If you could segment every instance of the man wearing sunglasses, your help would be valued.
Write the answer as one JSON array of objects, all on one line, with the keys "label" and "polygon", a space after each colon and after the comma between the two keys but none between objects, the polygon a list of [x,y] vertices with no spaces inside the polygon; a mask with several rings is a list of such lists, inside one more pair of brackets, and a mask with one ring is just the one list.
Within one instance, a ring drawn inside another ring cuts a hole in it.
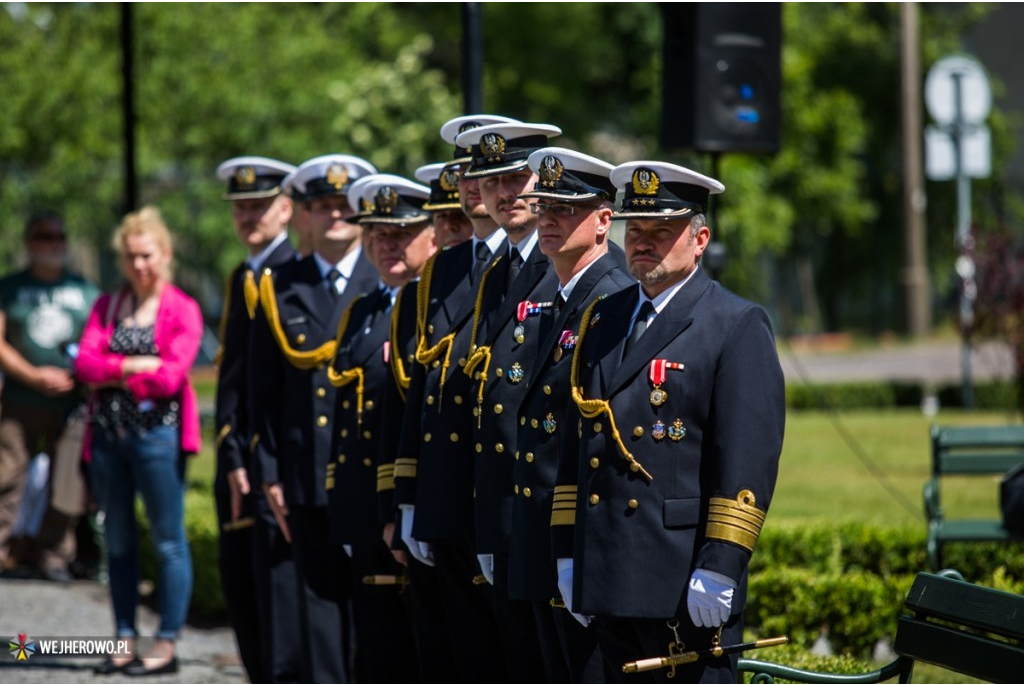
[{"label": "man wearing sunglasses", "polygon": [[50,457],[49,482],[45,493],[48,498],[57,468],[57,445],[64,432],[70,413],[81,403],[70,368],[69,353],[72,353],[98,290],[96,286],[67,269],[67,239],[64,221],[55,213],[45,212],[28,219],[24,235],[29,262],[28,268],[0,280],[0,368],[5,376],[0,401],[4,409],[0,423],[0,560],[7,569],[21,562],[35,565],[44,578],[57,581],[71,580],[68,564],[75,559],[75,512],[52,506],[58,502],[50,500],[37,533],[32,531],[15,541],[9,540],[20,503],[31,458],[42,451]]}]

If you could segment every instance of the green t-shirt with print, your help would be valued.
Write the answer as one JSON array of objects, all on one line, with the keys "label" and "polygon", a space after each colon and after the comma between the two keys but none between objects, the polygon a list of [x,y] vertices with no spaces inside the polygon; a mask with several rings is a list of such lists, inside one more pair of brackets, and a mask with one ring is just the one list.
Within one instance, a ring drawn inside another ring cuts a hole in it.
[{"label": "green t-shirt with print", "polygon": [[[64,351],[66,344],[79,341],[86,320],[99,291],[97,287],[80,276],[66,272],[58,281],[48,282],[37,280],[27,269],[0,279],[0,309],[6,317],[5,340],[33,366],[53,366],[69,368],[70,363]],[[69,408],[75,404],[77,397],[52,398],[5,376],[0,402],[57,409]]]}]

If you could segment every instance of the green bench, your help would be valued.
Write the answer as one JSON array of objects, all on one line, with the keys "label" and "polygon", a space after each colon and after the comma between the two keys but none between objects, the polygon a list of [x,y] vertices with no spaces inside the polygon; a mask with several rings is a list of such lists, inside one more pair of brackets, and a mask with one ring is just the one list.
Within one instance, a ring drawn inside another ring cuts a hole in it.
[{"label": "green bench", "polygon": [[905,601],[905,607],[909,613],[900,617],[894,643],[896,659],[879,669],[865,673],[847,674],[816,672],[755,659],[739,658],[738,671],[751,675],[751,683],[774,683],[776,678],[802,683],[877,683],[897,678],[902,683],[910,683],[915,662],[924,662],[989,682],[1018,682],[1024,671],[1024,596],[966,583],[954,572],[945,571],[943,575],[922,572],[918,574]]},{"label": "green bench", "polygon": [[946,542],[1007,541],[1020,538],[1006,530],[1001,519],[946,519],[941,503],[941,479],[947,475],[1000,476],[1024,461],[1024,426],[1020,425],[999,426],[931,427],[932,451],[932,474],[924,489],[924,505],[928,524],[927,545],[928,567],[934,571],[942,568],[942,547]]}]

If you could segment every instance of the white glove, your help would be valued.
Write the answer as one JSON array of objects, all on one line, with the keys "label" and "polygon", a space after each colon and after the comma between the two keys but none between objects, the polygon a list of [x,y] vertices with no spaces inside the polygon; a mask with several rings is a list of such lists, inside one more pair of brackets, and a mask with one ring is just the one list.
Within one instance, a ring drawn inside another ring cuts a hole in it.
[{"label": "white glove", "polygon": [[719,627],[728,621],[731,613],[732,600],[736,584],[732,579],[719,573],[702,569],[695,569],[691,577],[687,599],[688,612],[695,626],[711,628]]},{"label": "white glove", "polygon": [[433,552],[429,543],[423,543],[414,539],[411,534],[414,516],[414,505],[400,505],[402,512],[402,521],[401,538],[415,559],[429,566],[434,566]]},{"label": "white glove", "polygon": [[353,553],[353,550],[352,545],[347,544],[343,544],[342,546],[345,553],[347,557],[351,558]]},{"label": "white glove", "polygon": [[575,619],[584,627],[588,627],[592,618],[573,612],[572,607],[573,585],[573,560],[568,558],[556,559],[557,574],[558,576],[557,584],[564,603],[567,609]]},{"label": "white glove", "polygon": [[494,585],[494,554],[478,554],[477,557],[482,573],[490,585]]}]

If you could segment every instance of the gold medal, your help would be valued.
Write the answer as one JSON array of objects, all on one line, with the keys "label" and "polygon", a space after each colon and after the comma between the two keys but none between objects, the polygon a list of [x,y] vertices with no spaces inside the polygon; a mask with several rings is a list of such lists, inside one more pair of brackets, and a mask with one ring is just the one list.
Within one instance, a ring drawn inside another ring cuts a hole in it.
[{"label": "gold medal", "polygon": [[515,341],[519,344],[523,344],[525,340],[525,330],[524,325],[520,324],[515,327],[513,333]]},{"label": "gold medal", "polygon": [[561,359],[563,355],[563,351],[561,347],[557,347],[553,354],[554,361],[557,362]]},{"label": "gold medal", "polygon": [[667,392],[659,387],[655,387],[650,394],[650,403],[654,406],[661,406],[667,399]]}]

